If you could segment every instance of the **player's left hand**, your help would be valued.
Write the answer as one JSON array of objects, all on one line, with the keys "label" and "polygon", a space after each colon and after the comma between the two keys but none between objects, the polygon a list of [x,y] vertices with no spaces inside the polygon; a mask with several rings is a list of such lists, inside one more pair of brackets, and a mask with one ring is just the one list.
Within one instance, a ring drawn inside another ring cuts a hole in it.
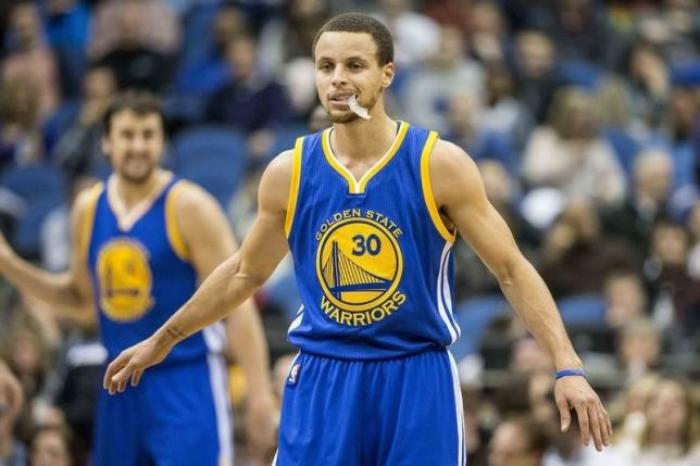
[{"label": "player's left hand", "polygon": [[157,333],[152,336],[133,346],[121,352],[119,356],[110,363],[106,371],[103,382],[103,387],[109,391],[110,395],[124,391],[130,382],[132,386],[136,386],[139,382],[145,370],[149,367],[161,362],[171,350],[172,346],[161,344],[154,338],[158,335]]},{"label": "player's left hand", "polygon": [[612,425],[608,415],[597,395],[584,377],[575,376],[561,378],[555,382],[554,392],[556,403],[560,412],[561,420],[561,431],[568,431],[571,423],[571,409],[576,410],[581,434],[581,439],[584,445],[588,445],[592,435],[597,450],[601,451],[603,446],[607,446],[612,435]]},{"label": "player's left hand", "polygon": [[268,455],[276,448],[278,410],[276,407],[271,393],[257,393],[251,394],[247,404],[248,411],[247,416],[247,434],[250,451],[254,456],[264,462]]}]

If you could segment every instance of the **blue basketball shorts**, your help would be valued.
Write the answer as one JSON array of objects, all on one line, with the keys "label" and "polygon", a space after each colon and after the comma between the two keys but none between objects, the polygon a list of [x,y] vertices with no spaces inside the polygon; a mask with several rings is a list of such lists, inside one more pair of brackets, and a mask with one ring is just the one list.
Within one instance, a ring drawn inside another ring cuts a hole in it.
[{"label": "blue basketball shorts", "polygon": [[111,396],[103,390],[99,400],[95,435],[94,466],[218,466],[222,464],[232,465],[232,430],[228,397],[226,368],[222,356],[210,354],[206,358],[154,367],[146,371],[138,387],[128,387],[124,392]]},{"label": "blue basketball shorts", "polygon": [[375,361],[341,360],[300,353],[291,365],[283,397],[278,451],[273,466],[466,466],[462,399],[456,366],[452,357],[446,350],[435,350],[395,359]]}]

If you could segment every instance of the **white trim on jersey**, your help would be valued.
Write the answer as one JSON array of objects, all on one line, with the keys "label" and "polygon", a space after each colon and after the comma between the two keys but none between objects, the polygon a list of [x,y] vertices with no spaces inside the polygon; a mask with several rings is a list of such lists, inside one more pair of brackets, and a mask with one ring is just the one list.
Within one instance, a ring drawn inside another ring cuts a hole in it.
[{"label": "white trim on jersey", "polygon": [[232,464],[234,457],[233,453],[232,436],[233,432],[232,428],[231,409],[227,393],[228,389],[228,379],[226,375],[226,364],[223,357],[219,354],[213,354],[211,353],[207,355],[207,363],[209,368],[209,372],[217,424],[217,431],[219,443],[219,464]]},{"label": "white trim on jersey", "polygon": [[207,327],[202,330],[203,337],[209,353],[216,354],[222,353],[227,340],[225,328],[222,322],[218,322]]},{"label": "white trim on jersey", "polygon": [[[294,357],[289,366],[287,372],[287,379],[285,380],[288,380],[291,374],[292,369],[301,355],[301,354],[300,350]],[[276,466],[279,451],[279,447],[275,453],[271,466]],[[297,312],[301,313],[303,309],[303,304]]]},{"label": "white trim on jersey", "polygon": [[449,287],[448,270],[449,264],[448,255],[450,254],[453,243],[446,242],[441,255],[440,262],[440,268],[437,281],[437,296],[436,296],[439,314],[443,322],[447,328],[451,339],[450,344],[455,343],[461,333],[459,327],[451,320],[452,309],[451,292]]},{"label": "white trim on jersey", "polygon": [[303,303],[298,310],[297,312],[297,316],[295,318],[291,323],[288,330],[288,334],[289,334],[294,330],[301,325],[303,319],[304,313],[304,308]]},{"label": "white trim on jersey", "polygon": [[447,350],[452,376],[452,380],[455,399],[455,405],[457,424],[457,431],[459,448],[458,455],[458,466],[466,466],[466,449],[464,416],[462,395],[460,381],[456,363],[451,353]]}]

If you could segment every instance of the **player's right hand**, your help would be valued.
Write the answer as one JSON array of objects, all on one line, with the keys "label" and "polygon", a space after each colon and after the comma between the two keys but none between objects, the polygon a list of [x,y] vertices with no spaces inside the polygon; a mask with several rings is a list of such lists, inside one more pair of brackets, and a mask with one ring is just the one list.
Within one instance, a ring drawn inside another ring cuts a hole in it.
[{"label": "player's right hand", "polygon": [[109,364],[104,377],[103,386],[112,395],[118,392],[123,392],[126,388],[128,383],[131,382],[131,386],[136,386],[139,382],[145,370],[149,367],[163,361],[173,346],[159,344],[154,335],[147,339],[121,352],[119,356]]}]

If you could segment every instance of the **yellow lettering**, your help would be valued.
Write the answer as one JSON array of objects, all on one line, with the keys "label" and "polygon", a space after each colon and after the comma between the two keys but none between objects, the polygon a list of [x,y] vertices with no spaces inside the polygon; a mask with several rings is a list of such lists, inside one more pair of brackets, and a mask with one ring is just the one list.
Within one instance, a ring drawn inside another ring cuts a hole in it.
[{"label": "yellow lettering", "polygon": [[348,209],[347,209],[342,212],[343,219],[344,218],[350,218],[351,216],[351,211]]},{"label": "yellow lettering", "polygon": [[352,322],[353,315],[352,313],[344,311],[343,310],[340,314],[340,319],[338,322],[342,325],[352,325],[351,320]]},{"label": "yellow lettering", "polygon": [[357,208],[353,208],[355,209],[352,209],[352,215],[355,217],[361,217],[361,209]]},{"label": "yellow lettering", "polygon": [[397,291],[393,294],[392,298],[398,307],[399,306],[406,302],[406,296],[402,293],[400,291]]},{"label": "yellow lettering", "polygon": [[392,232],[395,237],[397,238],[404,233],[402,231],[400,228],[398,228]]},{"label": "yellow lettering", "polygon": [[324,312],[328,315],[335,307],[332,303],[325,298],[325,296],[322,296],[321,303],[321,307]]},{"label": "yellow lettering", "polygon": [[366,217],[369,219],[373,219],[375,214],[372,210],[368,210],[366,213]]},{"label": "yellow lettering", "polygon": [[385,311],[381,308],[373,308],[371,312],[371,316],[374,321],[379,321],[383,320],[386,316]]},{"label": "yellow lettering", "polygon": [[364,313],[355,313],[353,316],[353,325],[355,326],[366,325],[365,319],[366,317]]},{"label": "yellow lettering", "polygon": [[382,304],[382,308],[390,315],[393,311],[397,310],[398,308],[392,299],[388,300]]}]

